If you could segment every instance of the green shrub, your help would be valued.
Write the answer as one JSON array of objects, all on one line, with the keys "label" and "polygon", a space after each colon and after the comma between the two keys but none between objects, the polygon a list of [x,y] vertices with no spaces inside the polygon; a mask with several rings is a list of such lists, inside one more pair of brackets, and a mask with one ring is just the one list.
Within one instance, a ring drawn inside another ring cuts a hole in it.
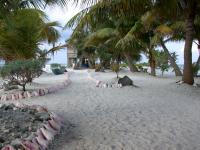
[{"label": "green shrub", "polygon": [[117,79],[119,77],[118,74],[120,70],[120,68],[119,64],[116,63],[112,63],[111,66],[111,70],[117,74]]},{"label": "green shrub", "polygon": [[52,64],[51,65],[51,69],[54,74],[57,75],[63,74],[65,71],[65,67],[63,66],[61,66],[61,64],[54,63]]},{"label": "green shrub", "polygon": [[163,77],[164,73],[164,72],[169,70],[170,66],[167,64],[161,64],[160,67],[162,74]]},{"label": "green shrub", "polygon": [[95,72],[99,72],[103,69],[102,68],[101,64],[95,64]]},{"label": "green shrub", "polygon": [[17,60],[12,62],[11,62],[2,67],[2,68],[0,71],[0,73],[3,79],[7,79],[12,85],[18,85],[23,87],[23,91],[27,90],[25,88],[25,87],[27,83],[31,83],[33,79],[34,78],[39,77],[42,73],[42,69],[45,63],[45,61],[41,60]]}]

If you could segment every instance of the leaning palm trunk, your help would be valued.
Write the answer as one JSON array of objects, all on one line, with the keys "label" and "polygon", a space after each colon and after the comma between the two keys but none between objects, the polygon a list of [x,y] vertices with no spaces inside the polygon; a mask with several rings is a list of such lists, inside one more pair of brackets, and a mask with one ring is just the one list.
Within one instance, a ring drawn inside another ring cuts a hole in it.
[{"label": "leaning palm trunk", "polygon": [[183,82],[191,85],[194,83],[194,80],[192,66],[192,46],[194,34],[194,23],[195,13],[195,9],[191,8],[190,7],[190,12],[188,13],[188,17],[186,19],[186,36],[184,52],[184,63],[183,78]]},{"label": "leaning palm trunk", "polygon": [[[198,46],[199,56],[197,60],[195,68],[199,68],[200,64],[200,38],[198,41]],[[197,76],[198,72],[197,72],[193,75],[196,76]]]},{"label": "leaning palm trunk", "polygon": [[133,60],[129,54],[125,52],[124,55],[126,59],[131,72],[138,72],[138,71],[137,67],[133,64]]},{"label": "leaning palm trunk", "polygon": [[160,41],[162,47],[164,51],[168,56],[170,62],[171,68],[172,66],[175,72],[175,75],[178,76],[182,76],[182,73],[180,69],[176,63],[175,59],[173,58],[169,52],[169,51],[166,46],[163,40],[161,38]]},{"label": "leaning palm trunk", "polygon": [[[200,54],[196,63],[195,68],[199,68],[200,64]],[[197,77],[198,73],[198,71],[194,73],[194,77]]]}]

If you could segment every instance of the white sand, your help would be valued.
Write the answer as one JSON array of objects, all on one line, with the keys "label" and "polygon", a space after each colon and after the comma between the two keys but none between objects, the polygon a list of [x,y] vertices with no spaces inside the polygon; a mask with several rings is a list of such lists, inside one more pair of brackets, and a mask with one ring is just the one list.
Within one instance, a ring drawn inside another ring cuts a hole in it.
[{"label": "white sand", "polygon": [[[35,98],[25,101],[29,104],[38,104],[46,106],[52,111],[55,111],[63,117],[66,126],[61,135],[55,142],[51,148],[53,150],[137,150],[200,150],[200,88],[196,88],[188,85],[178,85],[174,83],[179,79],[177,78],[157,78],[142,74],[129,74],[139,88],[129,87],[125,87],[121,89],[115,88],[96,88],[94,82],[88,79],[87,71],[79,71],[71,73],[71,78],[72,82],[70,86],[56,93],[37,98]],[[98,79],[105,81],[109,80],[115,77],[115,73],[92,73],[92,76]]]}]

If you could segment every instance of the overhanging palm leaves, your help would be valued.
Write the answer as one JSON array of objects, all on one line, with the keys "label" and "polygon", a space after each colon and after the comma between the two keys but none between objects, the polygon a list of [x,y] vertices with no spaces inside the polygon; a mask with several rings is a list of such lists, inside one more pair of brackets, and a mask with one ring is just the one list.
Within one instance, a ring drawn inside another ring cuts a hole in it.
[{"label": "overhanging palm leaves", "polygon": [[6,16],[5,20],[1,20],[0,37],[0,57],[7,61],[18,59],[27,59],[36,57],[39,50],[39,46],[45,39],[49,42],[54,43],[56,42],[59,35],[54,26],[58,24],[54,22],[45,24],[47,23],[43,22],[46,21],[46,16],[40,11],[33,9],[21,9],[23,10],[18,10]]}]

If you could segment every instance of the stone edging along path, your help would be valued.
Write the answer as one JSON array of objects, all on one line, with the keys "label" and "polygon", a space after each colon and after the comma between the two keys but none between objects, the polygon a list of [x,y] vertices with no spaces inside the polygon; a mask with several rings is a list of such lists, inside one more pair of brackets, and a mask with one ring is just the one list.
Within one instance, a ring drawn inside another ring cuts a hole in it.
[{"label": "stone edging along path", "polygon": [[[25,150],[44,150],[48,148],[48,146],[55,136],[55,135],[59,133],[62,126],[62,122],[61,118],[54,113],[49,112],[47,109],[47,108],[40,106],[36,105],[30,106],[19,103],[15,104],[14,103],[13,111],[14,111],[20,108],[24,108],[33,109],[40,113],[44,112],[49,114],[50,118],[48,121],[44,122],[43,123],[42,127],[38,129],[37,130],[33,135],[34,136],[30,135],[30,137],[27,141],[27,139],[21,139],[19,143],[18,142],[18,146]],[[12,145],[7,145],[0,150],[16,150],[16,148]]]},{"label": "stone edging along path", "polygon": [[87,71],[88,75],[88,79],[89,79],[96,83],[96,87],[101,88],[122,88],[122,85],[120,84],[113,84],[105,83],[102,81],[98,80],[93,77],[92,76],[89,72],[90,71]]},{"label": "stone edging along path", "polygon": [[39,96],[43,96],[47,94],[53,93],[61,89],[62,89],[70,84],[69,75],[68,73],[65,73],[66,79],[61,83],[50,87],[37,89],[33,91],[18,92],[9,94],[2,95],[0,98],[1,101],[17,100],[19,100],[27,98],[35,97]]}]

